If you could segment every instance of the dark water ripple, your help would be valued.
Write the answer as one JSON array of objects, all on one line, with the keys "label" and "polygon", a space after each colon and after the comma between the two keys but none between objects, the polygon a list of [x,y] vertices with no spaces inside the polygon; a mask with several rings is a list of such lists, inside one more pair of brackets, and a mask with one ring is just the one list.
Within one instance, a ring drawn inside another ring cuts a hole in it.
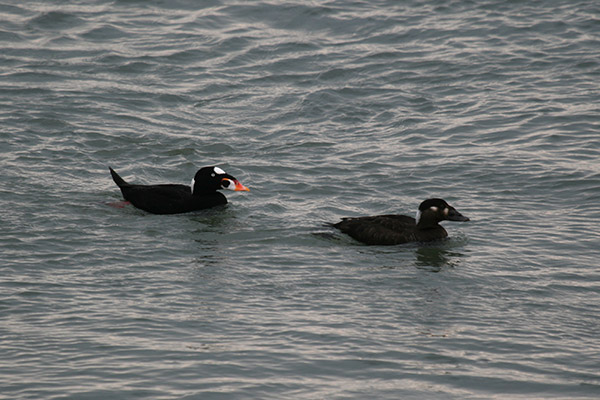
[{"label": "dark water ripple", "polygon": [[[76,4],[35,1],[0,5],[1,272],[0,287],[0,398],[150,398],[154,399],[217,398],[419,398],[597,398],[600,390],[598,330],[600,281],[597,220],[600,215],[600,62],[600,7],[594,1],[374,2],[154,2],[93,0]],[[108,164],[135,182],[187,182],[199,166],[217,164],[251,187],[251,193],[230,196],[228,207],[187,215],[153,216],[132,208],[118,209],[106,205],[121,198],[107,172]],[[413,214],[421,199],[441,195],[473,220],[467,224],[446,224],[451,238],[435,244],[386,247],[364,247],[323,225],[344,216],[395,212]]]}]

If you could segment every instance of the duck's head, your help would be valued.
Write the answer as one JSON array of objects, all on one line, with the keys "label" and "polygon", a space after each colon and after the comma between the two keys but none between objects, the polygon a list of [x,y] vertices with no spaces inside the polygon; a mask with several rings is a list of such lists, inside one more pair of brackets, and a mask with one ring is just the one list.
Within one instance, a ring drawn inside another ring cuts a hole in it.
[{"label": "duck's head", "polygon": [[228,174],[220,168],[215,166],[210,166],[208,167],[204,167],[197,171],[191,183],[191,190],[192,194],[210,193],[211,192],[222,189],[238,191],[249,191],[249,189],[243,185],[234,177]]},{"label": "duck's head", "polygon": [[420,205],[416,215],[416,224],[420,227],[427,227],[436,225],[441,221],[447,220],[454,221],[469,221],[470,219],[464,216],[453,207],[448,204],[445,200],[433,198],[423,201]]}]

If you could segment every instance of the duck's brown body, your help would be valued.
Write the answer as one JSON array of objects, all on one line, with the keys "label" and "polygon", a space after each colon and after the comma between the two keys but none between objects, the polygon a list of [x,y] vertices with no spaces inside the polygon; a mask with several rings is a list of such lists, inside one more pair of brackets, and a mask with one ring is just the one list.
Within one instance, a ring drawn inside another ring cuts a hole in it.
[{"label": "duck's brown body", "polygon": [[443,220],[462,221],[470,221],[467,217],[462,216],[458,211],[441,199],[430,199],[422,202],[417,213],[418,219],[403,215],[384,215],[349,218],[344,218],[333,226],[342,232],[363,243],[370,245],[393,245],[411,242],[426,242],[443,239],[448,236],[447,231],[438,223]]}]

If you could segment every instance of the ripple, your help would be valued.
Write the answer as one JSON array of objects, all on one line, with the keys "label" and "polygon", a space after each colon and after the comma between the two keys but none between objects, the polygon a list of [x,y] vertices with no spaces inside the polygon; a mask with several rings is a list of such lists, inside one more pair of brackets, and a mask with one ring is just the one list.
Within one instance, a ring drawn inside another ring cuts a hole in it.
[{"label": "ripple", "polygon": [[80,36],[87,40],[95,41],[99,41],[116,40],[127,36],[127,32],[112,25],[106,25],[96,27],[85,33]]},{"label": "ripple", "polygon": [[40,28],[46,30],[56,31],[67,28],[72,28],[85,23],[84,20],[71,13],[67,13],[58,11],[50,11],[48,12],[41,13],[29,21],[29,24],[37,28]]}]

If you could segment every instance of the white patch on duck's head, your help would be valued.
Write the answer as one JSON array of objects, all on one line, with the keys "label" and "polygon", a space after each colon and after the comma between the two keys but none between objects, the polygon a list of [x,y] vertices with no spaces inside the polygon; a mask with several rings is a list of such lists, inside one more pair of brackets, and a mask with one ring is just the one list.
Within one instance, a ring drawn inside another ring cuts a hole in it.
[{"label": "white patch on duck's head", "polygon": [[213,173],[210,175],[213,177],[218,174],[219,175],[226,174],[226,172],[220,168],[218,167],[213,167]]},{"label": "white patch on duck's head", "polygon": [[444,207],[443,213],[445,217],[447,217],[449,213],[449,209],[447,206],[445,209]]},{"label": "white patch on duck's head", "polygon": [[[419,208],[419,210],[417,210],[415,220],[416,220],[416,224],[419,224],[420,220],[422,216],[422,212]],[[427,209],[423,211],[428,211],[437,212],[439,208],[436,206],[431,206]],[[444,212],[447,216],[448,211],[447,207],[444,211]]]}]

